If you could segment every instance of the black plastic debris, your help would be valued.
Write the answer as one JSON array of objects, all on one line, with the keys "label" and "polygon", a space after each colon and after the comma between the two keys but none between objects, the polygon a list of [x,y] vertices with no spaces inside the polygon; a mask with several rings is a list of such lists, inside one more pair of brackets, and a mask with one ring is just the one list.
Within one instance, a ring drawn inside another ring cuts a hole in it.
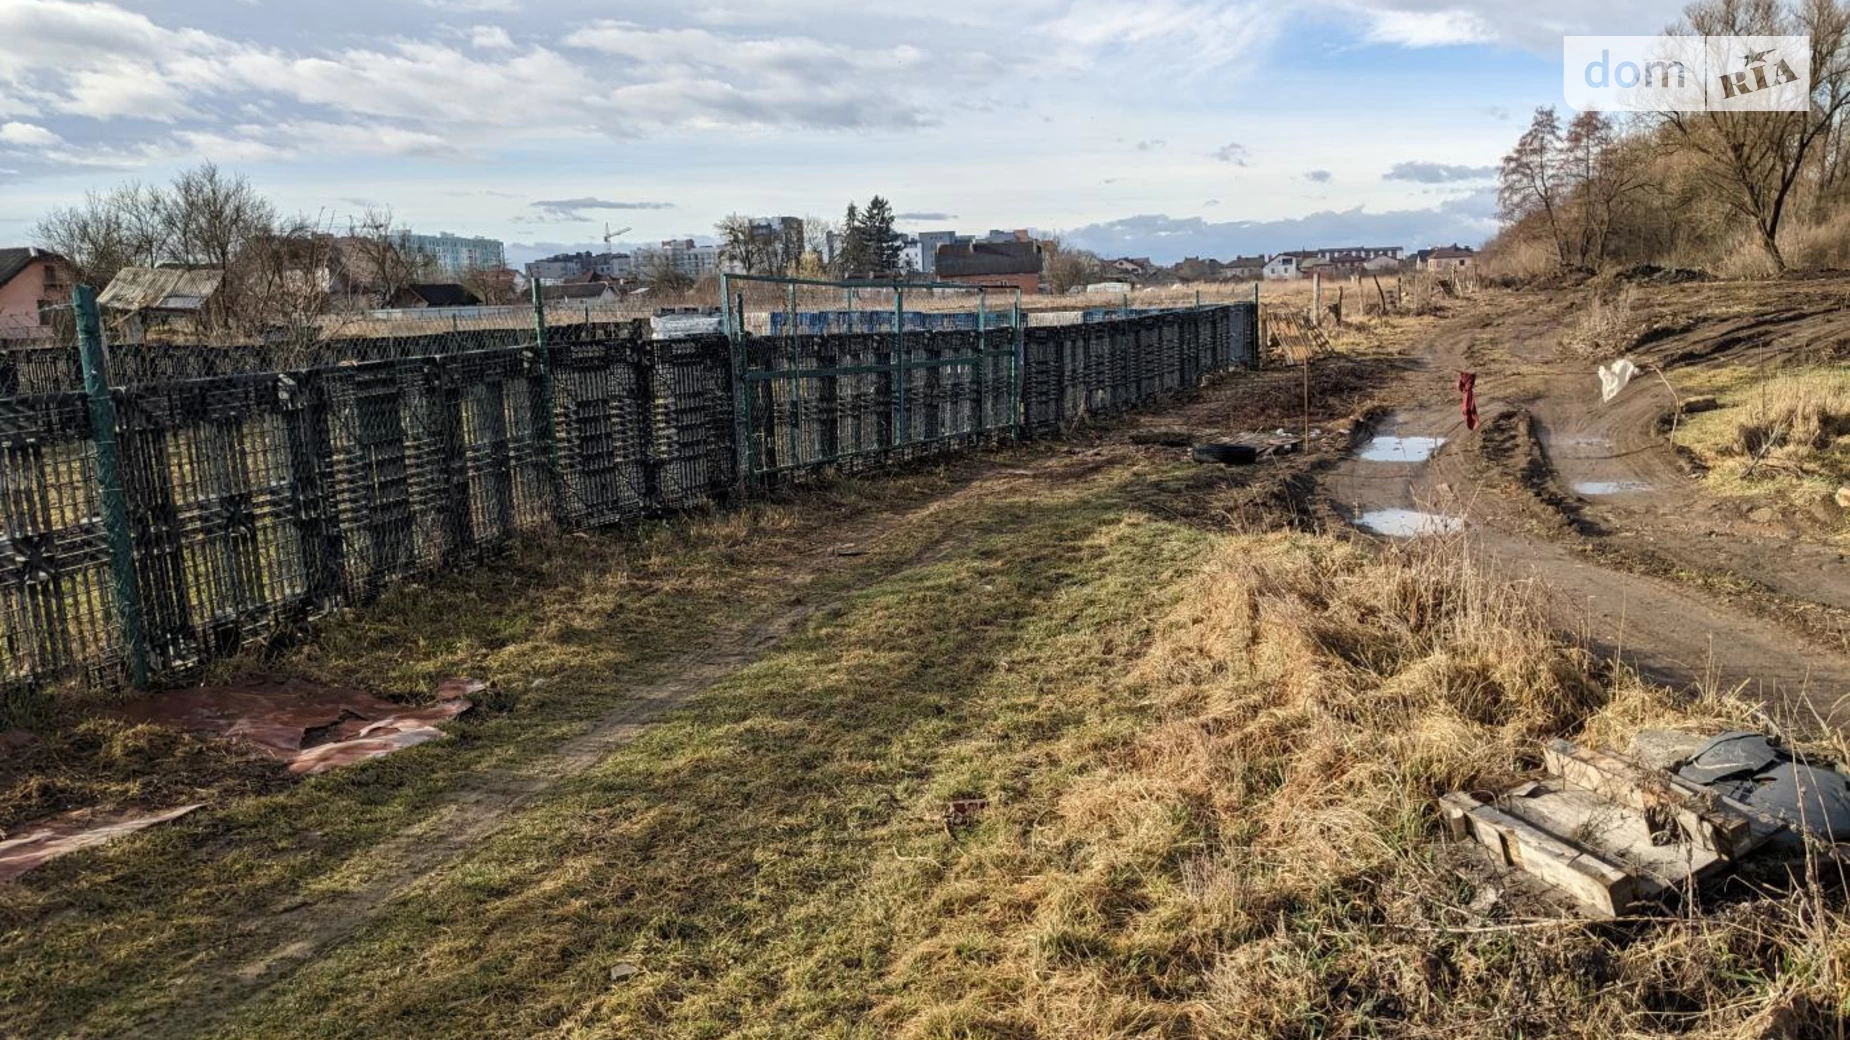
[{"label": "black plastic debris", "polygon": [[1678,774],[1684,779],[1703,784],[1714,784],[1720,781],[1749,777],[1762,772],[1780,761],[1782,756],[1763,734],[1731,731],[1714,738],[1696,752]]},{"label": "black plastic debris", "polygon": [[1828,842],[1850,842],[1850,787],[1843,776],[1834,771],[1785,762],[1761,775],[1753,791],[1745,800],[1749,805],[1794,827],[1806,830],[1816,837]]},{"label": "black plastic debris", "polygon": [[1195,446],[1193,454],[1194,461],[1201,463],[1216,463],[1224,465],[1253,465],[1260,459],[1259,449],[1252,445],[1232,443],[1225,444],[1210,444]]}]

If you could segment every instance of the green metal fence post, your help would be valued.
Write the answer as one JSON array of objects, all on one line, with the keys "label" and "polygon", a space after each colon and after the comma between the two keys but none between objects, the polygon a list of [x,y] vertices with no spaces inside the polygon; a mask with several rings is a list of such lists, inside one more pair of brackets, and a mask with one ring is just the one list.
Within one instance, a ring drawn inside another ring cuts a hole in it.
[{"label": "green metal fence post", "polygon": [[733,337],[732,324],[732,312],[730,296],[730,277],[728,273],[720,272],[720,306],[722,323],[721,330],[729,339]]},{"label": "green metal fence post", "polygon": [[988,430],[990,411],[987,398],[988,390],[986,385],[990,355],[987,340],[987,291],[979,288],[979,308],[977,316],[978,337],[976,355],[978,360],[974,374],[973,383],[977,406],[977,433]]},{"label": "green metal fence post", "polygon": [[1017,288],[1013,305],[1012,322],[1014,333],[1014,353],[1011,378],[1014,402],[1015,420],[1015,433],[1018,438],[1023,434],[1026,423],[1025,384],[1025,340],[1020,290]]},{"label": "green metal fence post", "polygon": [[752,453],[750,447],[751,425],[751,389],[746,379],[746,366],[743,341],[743,293],[735,302],[731,289],[732,280],[729,274],[721,272],[721,293],[723,313],[723,328],[728,338],[730,347],[734,412],[734,429],[738,491],[742,499],[749,493],[751,485]]},{"label": "green metal fence post", "polygon": [[907,440],[907,387],[909,376],[905,351],[904,316],[904,292],[896,286],[894,290],[895,294],[894,322],[895,326],[896,412],[894,439],[895,448],[904,445]]},{"label": "green metal fence post", "polygon": [[535,418],[536,432],[545,462],[549,487],[552,498],[553,523],[559,524],[565,508],[564,480],[559,458],[555,419],[556,405],[549,342],[549,332],[544,301],[543,284],[536,277],[530,286],[535,320],[535,354],[541,406]]},{"label": "green metal fence post", "polygon": [[117,418],[108,378],[107,356],[93,287],[78,284],[72,294],[80,347],[80,356],[95,446],[100,508],[110,557],[118,622],[133,686],[146,687],[150,677],[148,654],[136,568],[121,455],[117,439]]},{"label": "green metal fence post", "polygon": [[794,338],[797,333],[796,325],[797,307],[797,286],[793,283],[787,286],[787,336]]},{"label": "green metal fence post", "polygon": [[1254,315],[1252,348],[1248,363],[1250,367],[1256,369],[1261,367],[1262,360],[1265,356],[1265,347],[1263,313],[1261,301],[1261,292],[1262,282],[1256,280],[1253,295]]}]

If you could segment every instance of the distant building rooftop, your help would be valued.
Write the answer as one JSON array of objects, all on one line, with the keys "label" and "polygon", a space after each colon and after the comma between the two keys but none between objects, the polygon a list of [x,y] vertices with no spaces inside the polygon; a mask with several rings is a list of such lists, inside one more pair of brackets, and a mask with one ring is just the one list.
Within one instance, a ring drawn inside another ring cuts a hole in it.
[{"label": "distant building rooftop", "polygon": [[1001,242],[977,242],[945,244],[936,251],[936,274],[946,278],[1036,274],[1042,271],[1042,250],[1035,242],[1005,241]]}]

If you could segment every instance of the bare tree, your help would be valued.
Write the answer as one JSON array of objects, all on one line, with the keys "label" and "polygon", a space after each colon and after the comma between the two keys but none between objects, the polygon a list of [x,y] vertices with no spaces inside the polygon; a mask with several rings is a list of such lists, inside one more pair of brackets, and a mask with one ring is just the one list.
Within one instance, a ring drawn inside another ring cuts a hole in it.
[{"label": "bare tree", "polygon": [[1562,141],[1559,185],[1569,194],[1564,216],[1564,239],[1573,245],[1575,265],[1596,270],[1609,259],[1614,234],[1635,196],[1653,187],[1653,175],[1644,152],[1634,142],[1624,138],[1612,120],[1595,110],[1579,113],[1570,124]]},{"label": "bare tree", "polygon": [[[99,287],[107,285],[123,268],[167,266],[223,271],[224,279],[198,318],[204,331],[232,328],[240,312],[261,313],[269,302],[251,297],[261,289],[245,282],[243,256],[256,244],[269,242],[289,229],[280,229],[275,209],[243,176],[228,174],[212,163],[180,172],[168,187],[147,187],[134,182],[107,193],[91,193],[81,205],[54,210],[34,229],[36,241],[70,260],[82,279]],[[258,285],[271,284],[260,277]]]},{"label": "bare tree", "polygon": [[1530,126],[1502,162],[1499,189],[1499,203],[1505,222],[1518,223],[1534,214],[1540,214],[1554,242],[1558,265],[1567,266],[1570,252],[1563,221],[1568,189],[1562,182],[1563,170],[1562,138],[1559,119],[1553,107],[1545,106],[1536,109]]},{"label": "bare tree", "polygon": [[52,210],[32,230],[33,241],[70,262],[79,280],[100,288],[107,285],[123,267],[156,265],[166,257],[166,234],[157,200],[158,191],[133,182],[106,193],[90,192],[81,204]]},{"label": "bare tree", "polygon": [[514,273],[509,270],[474,268],[463,273],[458,281],[485,305],[498,306],[512,305],[520,302],[520,295],[515,289]]},{"label": "bare tree", "polygon": [[373,307],[387,306],[402,291],[412,285],[428,282],[436,275],[437,267],[434,257],[408,246],[403,232],[395,228],[394,213],[388,208],[368,208],[357,222],[350,223],[348,236],[342,241],[346,288],[363,305]]},{"label": "bare tree", "polygon": [[1777,239],[1814,148],[1829,148],[1831,136],[1850,103],[1850,10],[1839,0],[1705,0],[1687,9],[1684,23],[1669,31],[1715,36],[1728,35],[1809,36],[1812,90],[1809,110],[1794,112],[1748,112],[1720,110],[1670,113],[1665,119],[1675,142],[1698,159],[1694,169],[1713,194],[1750,222],[1775,269],[1786,269]]},{"label": "bare tree", "polygon": [[807,214],[803,219],[804,241],[804,256],[800,271],[808,277],[823,277],[832,272],[835,254],[840,244],[840,224],[835,220]]},{"label": "bare tree", "polygon": [[337,240],[324,219],[299,217],[279,224],[271,233],[255,237],[242,249],[234,265],[235,281],[241,292],[242,307],[228,314],[229,326],[238,332],[274,334],[279,331],[296,338],[311,342],[318,334],[317,318],[327,310],[338,260]]},{"label": "bare tree", "polygon": [[750,218],[734,212],[714,226],[721,239],[721,259],[746,274],[766,274],[775,272],[777,243],[774,236],[761,234]]},{"label": "bare tree", "polygon": [[1103,267],[1099,257],[1088,251],[1068,248],[1055,238],[1046,244],[1044,268],[1049,288],[1053,293],[1062,294],[1099,280]]},{"label": "bare tree", "polygon": [[658,295],[683,295],[692,290],[695,284],[695,278],[674,264],[672,256],[663,250],[646,253],[641,259],[641,275],[643,282]]},{"label": "bare tree", "polygon": [[179,174],[167,190],[154,195],[166,235],[166,262],[229,271],[242,250],[254,240],[274,233],[279,223],[275,209],[242,175],[228,175],[210,162]]}]

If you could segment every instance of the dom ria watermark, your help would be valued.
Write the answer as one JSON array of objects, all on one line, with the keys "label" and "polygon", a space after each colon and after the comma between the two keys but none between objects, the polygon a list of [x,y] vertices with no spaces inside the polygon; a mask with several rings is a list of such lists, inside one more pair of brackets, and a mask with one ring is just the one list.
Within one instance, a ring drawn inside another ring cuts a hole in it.
[{"label": "dom ria watermark", "polygon": [[1564,38],[1564,89],[1566,104],[1579,111],[1804,111],[1809,108],[1811,91],[1810,36],[1568,36]]}]

